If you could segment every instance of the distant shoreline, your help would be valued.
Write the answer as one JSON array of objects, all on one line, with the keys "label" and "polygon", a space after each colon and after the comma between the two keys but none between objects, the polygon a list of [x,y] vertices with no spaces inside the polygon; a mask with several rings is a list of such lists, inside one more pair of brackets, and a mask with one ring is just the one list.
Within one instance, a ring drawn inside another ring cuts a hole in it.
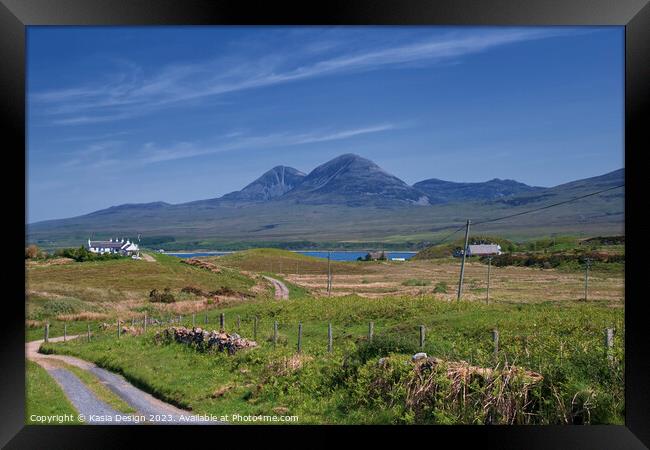
[{"label": "distant shoreline", "polygon": [[154,251],[155,253],[164,254],[184,254],[182,255],[200,253],[217,254],[234,253],[237,251],[204,251],[200,250],[192,251],[182,250],[184,251],[168,251],[162,252]]},{"label": "distant shoreline", "polygon": [[[157,251],[153,251],[156,253],[177,255],[185,255],[198,253],[217,254],[229,254],[238,252],[243,251],[255,249],[256,248],[247,249],[234,251],[217,251],[213,250],[209,251],[196,250],[192,251],[185,250],[181,251],[166,251],[162,253]],[[359,253],[373,251],[383,251],[381,250],[376,250],[362,249],[360,250],[331,250],[331,252],[344,253]],[[386,253],[410,253],[414,254],[418,253],[417,251],[409,250],[382,250]],[[300,253],[309,252],[320,252],[324,253],[330,250],[287,250],[287,251]]]}]

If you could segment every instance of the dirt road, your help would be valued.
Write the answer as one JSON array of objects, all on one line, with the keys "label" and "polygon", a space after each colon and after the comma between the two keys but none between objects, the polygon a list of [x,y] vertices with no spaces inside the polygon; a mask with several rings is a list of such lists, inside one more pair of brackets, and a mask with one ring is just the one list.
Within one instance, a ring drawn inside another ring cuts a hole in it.
[{"label": "dirt road", "polygon": [[275,291],[275,299],[289,299],[289,291],[286,285],[280,281],[276,279],[266,276],[263,277],[273,284]]},{"label": "dirt road", "polygon": [[[133,386],[121,376],[113,373],[81,359],[65,355],[46,355],[37,352],[44,340],[39,340],[26,343],[26,357],[42,366],[59,384],[70,401],[80,414],[84,416],[87,423],[124,424],[135,423],[214,424],[222,424],[222,422],[202,420],[197,416],[164,402]],[[136,410],[135,414],[126,414],[118,412],[101,400],[73,373],[57,364],[58,361],[89,371],[114,393]],[[49,339],[53,342],[62,341],[62,337]],[[111,416],[111,421],[106,420],[106,416]],[[143,416],[144,420],[133,420]],[[78,336],[69,336],[69,340]]]},{"label": "dirt road", "polygon": [[142,252],[140,255],[142,258],[143,259],[148,262],[154,262],[156,261],[154,257],[151,255],[147,253]]}]

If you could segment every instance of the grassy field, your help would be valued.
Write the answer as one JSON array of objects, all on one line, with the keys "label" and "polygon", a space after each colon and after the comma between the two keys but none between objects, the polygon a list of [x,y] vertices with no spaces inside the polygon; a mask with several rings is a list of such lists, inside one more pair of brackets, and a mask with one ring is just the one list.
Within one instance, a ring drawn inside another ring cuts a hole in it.
[{"label": "grassy field", "polygon": [[[60,416],[67,414],[72,416],[74,420],[68,421],[60,421],[61,424],[81,424],[76,418],[78,413],[66,397],[62,390],[53,378],[41,367],[37,364],[31,361],[26,361],[26,393],[25,424],[48,424],[37,420],[32,416]],[[49,424],[60,424],[57,422]]]},{"label": "grassy field", "polygon": [[[333,285],[332,296],[357,295],[370,298],[386,296],[407,295],[419,296],[437,294],[449,300],[455,299],[461,260],[451,257],[441,256],[436,258],[404,261],[342,262],[332,262]],[[576,301],[584,298],[584,268],[567,265],[557,270],[513,266],[497,267],[493,265],[491,269],[490,296],[493,301],[520,303],[525,302]],[[221,266],[241,270],[266,273],[277,276],[308,293],[315,296],[326,296],[328,264],[325,258],[315,258],[287,251],[274,249],[257,249],[216,257],[200,258]],[[590,298],[609,301],[613,307],[622,307],[624,296],[624,267],[618,263],[594,265],[591,269],[588,294]],[[466,264],[464,297],[469,300],[478,301],[486,299],[487,283],[487,264],[471,258]],[[553,246],[566,246],[568,239],[557,239]],[[440,285],[447,285],[446,292],[441,292]],[[623,251],[609,247],[608,251]]]},{"label": "grassy field", "polygon": [[[272,286],[256,275],[245,275],[236,270],[224,268],[219,274],[185,264],[180,259],[170,256],[156,254],[155,262],[127,259],[92,262],[69,262],[62,264],[53,264],[46,262],[27,265],[26,291],[28,299],[26,306],[26,340],[43,339],[43,328],[46,322],[51,323],[50,336],[63,336],[63,324],[67,324],[68,334],[85,333],[89,323],[93,329],[105,322],[114,323],[117,318],[128,323],[133,319],[140,319],[146,314],[158,317],[202,312],[215,307],[221,303],[238,300],[237,293],[245,293],[253,296],[268,297],[272,295]],[[150,291],[154,289],[161,291],[168,287],[176,299],[175,303],[153,303],[149,301]],[[186,287],[194,287],[208,292],[229,289],[233,294],[203,298],[180,291]]]},{"label": "grassy field", "polygon": [[[474,366],[498,368],[511,363],[542,374],[545,379],[528,394],[537,400],[521,423],[572,423],[580,419],[593,423],[623,423],[623,314],[621,308],[611,308],[605,302],[562,304],[499,304],[487,306],[476,302],[451,303],[437,298],[388,297],[377,299],[355,297],[344,297],[246,303],[216,311],[210,316],[210,324],[218,323],[217,313],[226,313],[226,328],[252,338],[253,316],[259,317],[258,341],[261,347],[233,355],[201,353],[180,344],[156,344],[152,328],[146,336],[116,338],[113,333],[98,334],[90,343],[80,340],[46,345],[46,350],[78,356],[120,373],[160,398],[196,412],[219,414],[271,414],[278,411],[299,416],[299,423],[483,423],[486,418],[482,413],[487,394],[478,386],[466,385],[468,397],[462,406],[454,399],[444,400],[429,413],[418,412],[409,407],[405,390],[409,375],[406,371],[397,379],[375,370],[379,358],[387,356],[396,361],[408,361],[408,357],[418,351],[419,325],[426,325],[427,337],[423,351],[447,361],[465,361]],[[603,348],[604,329],[608,327],[617,329],[611,366]],[[331,321],[334,332],[334,353],[327,354],[327,325]],[[296,356],[298,321],[303,325],[303,352]],[[491,330],[500,330],[499,353],[495,361]],[[279,344],[275,348],[271,341],[273,321],[279,321]],[[367,341],[368,320],[374,322],[375,335],[372,344]],[[373,392],[373,386],[385,384],[392,386],[385,392]],[[241,321],[241,329],[236,328],[237,315]]]},{"label": "grassy field", "polygon": [[[440,283],[446,283],[448,287],[446,294],[442,293],[443,298],[450,300],[456,298],[460,265],[459,260],[450,258],[439,260],[372,263],[358,263],[357,273],[350,273],[338,268],[333,268],[333,286],[332,295],[358,295],[371,298],[393,295],[407,295],[420,296],[433,294]],[[491,267],[490,277],[490,298],[494,301],[518,303],[527,302],[568,301],[576,301],[584,298],[584,271],[566,271],[519,267]],[[589,282],[589,298],[609,301],[614,306],[622,306],[624,295],[624,272],[620,269],[615,271],[591,271]],[[486,300],[487,280],[487,266],[476,261],[466,263],[464,290],[464,298],[474,301]],[[297,273],[294,268],[284,275],[287,280],[308,290],[316,295],[326,295],[327,276],[326,271],[308,271],[301,269]]]},{"label": "grassy field", "polygon": [[[591,277],[589,301],[583,301],[583,276],[582,272],[518,267],[492,267],[490,305],[485,303],[486,265],[476,262],[467,263],[463,301],[454,301],[459,267],[456,258],[404,262],[332,263],[334,289],[331,298],[325,295],[327,261],[281,250],[255,250],[206,260],[219,267],[220,273],[190,266],[168,256],[157,255],[155,263],[139,261],[64,264],[54,267],[28,268],[29,306],[34,321],[51,320],[51,336],[62,334],[63,321],[56,319],[56,308],[45,306],[63,297],[79,311],[101,305],[102,320],[72,320],[64,323],[83,332],[90,323],[94,337],[44,345],[43,351],[75,355],[117,372],[161,399],[196,412],[220,415],[296,415],[299,423],[529,423],[552,424],[581,423],[623,423],[623,376],[624,296],[622,271],[594,272]],[[161,318],[183,313],[183,325],[191,327],[191,312],[200,311],[196,323],[202,327],[207,313],[209,329],[217,328],[220,313],[225,314],[227,330],[258,341],[260,347],[233,354],[204,353],[177,343],[161,344],[154,336],[162,327],[149,327],[146,335],[123,335],[118,341],[115,326],[102,328],[98,325],[147,310]],[[208,291],[226,285],[251,295],[206,305],[206,300],[179,291],[188,284]],[[286,281],[290,291],[290,300],[275,300],[261,273]],[[170,287],[178,302],[168,305],[148,303],[148,289]],[[409,358],[419,350],[441,360],[428,372]],[[98,302],[90,293],[109,283],[114,292]],[[614,347],[608,351],[604,347],[605,328],[615,328]],[[333,327],[333,353],[327,353],[327,324]],[[302,352],[297,354],[297,323],[303,326]],[[27,334],[40,339],[44,330],[35,322]],[[426,326],[425,346],[419,347],[419,325]],[[272,341],[274,320],[280,326],[277,346]],[[495,356],[492,330],[499,330],[498,352]],[[143,283],[127,274],[133,270],[142,275]],[[367,339],[370,321],[374,327],[373,340]],[[254,317],[259,318],[257,336],[253,336]]]},{"label": "grassy field", "polygon": [[[328,267],[327,259],[313,257],[294,252],[277,249],[253,249],[216,257],[201,258],[222,266],[248,271],[274,273],[327,273]],[[346,262],[330,261],[331,270],[348,273],[364,273],[368,265],[360,262]]]},{"label": "grassy field", "polygon": [[179,263],[179,259],[171,256],[156,254],[154,263],[126,258],[117,260],[53,265],[31,266],[28,271],[27,287],[32,295],[37,298],[40,292],[45,291],[49,294],[72,297],[82,301],[100,304],[122,302],[146,297],[151,289],[179,289],[188,285],[192,285],[207,290],[223,287],[228,287],[236,290],[247,289],[254,285],[254,280],[235,271],[227,271],[217,274],[187,265]]}]

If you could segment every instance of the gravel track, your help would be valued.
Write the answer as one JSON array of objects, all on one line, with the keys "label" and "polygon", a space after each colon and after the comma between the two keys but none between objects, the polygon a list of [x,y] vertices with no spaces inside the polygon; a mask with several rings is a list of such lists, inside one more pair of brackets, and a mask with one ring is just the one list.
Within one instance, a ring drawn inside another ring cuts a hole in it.
[{"label": "gravel track", "polygon": [[[92,363],[72,356],[51,354],[47,355],[38,352],[43,339],[26,343],[26,357],[42,366],[59,384],[68,398],[79,413],[84,415],[87,422],[92,424],[103,423],[113,424],[118,423],[156,423],[163,424],[167,423],[182,424],[223,424],[223,422],[200,420],[200,417],[164,402],[141,390],[132,385],[121,376],[99,367]],[[75,366],[91,373],[99,379],[103,384],[137,411],[135,414],[126,414],[118,412],[101,400],[72,372],[59,366],[58,361]],[[91,420],[91,416],[112,416],[112,421]],[[129,420],[133,415],[144,416],[144,420],[137,421]],[[53,342],[62,341],[62,337],[49,339]],[[69,340],[79,336],[68,336]],[[118,421],[118,417],[123,420]]]},{"label": "gravel track", "polygon": [[280,281],[276,279],[266,276],[263,277],[272,283],[275,289],[275,299],[289,299],[289,291],[286,285]]},{"label": "gravel track", "polygon": [[117,416],[125,416],[111,407],[101,400],[97,398],[93,392],[74,374],[68,370],[61,368],[52,368],[47,371],[58,383],[72,404],[79,413],[85,416],[85,422],[92,424],[112,424],[116,422],[108,422],[97,419],[100,417],[112,416],[115,420]]}]

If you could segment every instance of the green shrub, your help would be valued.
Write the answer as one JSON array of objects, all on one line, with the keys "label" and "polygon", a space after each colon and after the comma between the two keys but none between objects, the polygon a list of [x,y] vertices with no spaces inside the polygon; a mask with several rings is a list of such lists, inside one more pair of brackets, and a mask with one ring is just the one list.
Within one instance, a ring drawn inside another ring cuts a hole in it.
[{"label": "green shrub", "polygon": [[101,261],[119,259],[124,257],[123,255],[106,253],[104,254],[98,254],[91,252],[83,246],[78,247],[80,248],[66,248],[57,250],[55,253],[56,256],[69,258],[73,259],[78,262],[93,261]]},{"label": "green shrub", "polygon": [[448,293],[448,289],[449,289],[447,284],[445,281],[441,281],[435,284],[434,291],[436,293]]},{"label": "green shrub", "polygon": [[373,341],[364,340],[359,343],[354,351],[350,353],[345,357],[343,366],[346,370],[350,370],[354,371],[371,359],[388,356],[393,353],[402,353],[413,354],[420,351],[416,343],[409,339],[398,335],[378,335],[373,337]]},{"label": "green shrub", "polygon": [[25,248],[25,259],[39,259],[46,258],[48,254],[44,252],[35,245],[33,244]]},{"label": "green shrub", "polygon": [[410,279],[403,282],[402,283],[403,286],[426,286],[430,285],[430,281],[426,280],[418,279]]},{"label": "green shrub", "polygon": [[86,305],[80,300],[73,298],[61,298],[57,299],[48,299],[37,305],[39,306],[34,305],[33,309],[27,316],[28,319],[33,320],[40,320],[65,314],[75,314],[88,309]]},{"label": "green shrub", "polygon": [[159,303],[172,303],[176,301],[175,297],[171,292],[169,288],[163,288],[165,289],[161,292],[156,289],[150,290],[149,299],[150,302]]},{"label": "green shrub", "polygon": [[[579,250],[575,249],[572,253],[566,252],[544,253],[530,253],[520,254],[506,253],[493,257],[492,262],[497,267],[513,266],[547,268],[560,268],[566,270],[579,270],[584,269],[585,259],[589,258],[592,262],[595,268],[604,268],[610,264],[619,268],[625,261],[625,254],[609,254]],[[487,263],[487,257],[480,257],[481,262]]]}]

